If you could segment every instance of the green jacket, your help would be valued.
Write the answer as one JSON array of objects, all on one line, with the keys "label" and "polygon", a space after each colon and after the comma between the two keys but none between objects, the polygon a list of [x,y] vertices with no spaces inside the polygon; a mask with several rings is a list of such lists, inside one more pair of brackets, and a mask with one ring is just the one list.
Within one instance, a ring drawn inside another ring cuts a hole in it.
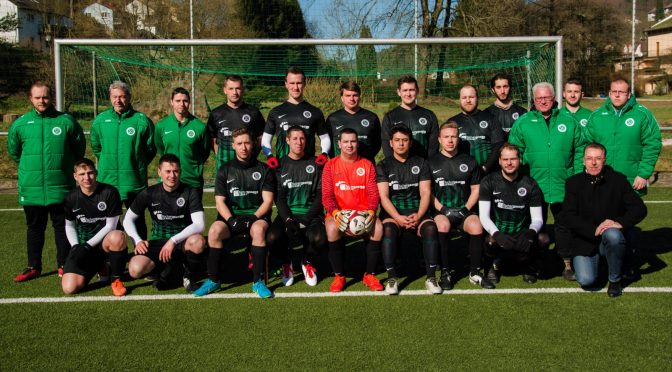
[{"label": "green jacket", "polygon": [[[575,120],[579,123],[585,136],[586,126],[589,118],[592,113],[592,111],[582,106],[580,106],[576,113],[572,113],[564,106],[560,110],[567,114],[573,116]],[[575,147],[575,161],[574,163],[575,167],[575,173],[581,172],[584,168],[583,161],[583,154],[586,142],[585,144]]]},{"label": "green jacket", "polygon": [[132,108],[120,115],[112,109],[107,110],[96,117],[91,127],[91,147],[98,160],[98,181],[112,185],[118,189],[122,201],[128,200],[130,193],[137,193],[147,187],[147,167],[156,154],[153,137],[154,131],[154,126],[151,120],[142,113],[136,111]]},{"label": "green jacket", "polygon": [[75,161],[84,156],[86,146],[86,142],[82,129],[72,116],[57,111],[52,107],[43,114],[39,113],[34,109],[18,118],[10,127],[7,140],[8,152],[11,158],[18,163],[18,192],[20,204],[30,206],[42,206],[61,203],[68,191],[74,187],[73,168]]},{"label": "green jacket", "polygon": [[548,203],[555,203],[564,201],[565,183],[566,178],[575,174],[574,153],[576,147],[583,145],[584,137],[582,129],[573,116],[553,108],[550,119],[551,124],[547,125],[543,116],[539,111],[531,111],[520,117],[514,124],[511,130],[509,138],[510,143],[519,146],[521,154],[522,164],[529,166],[530,175],[539,185],[544,195],[544,200]]},{"label": "green jacket", "polygon": [[155,135],[154,139],[157,150],[160,156],[169,153],[179,156],[181,166],[181,170],[180,181],[195,188],[203,188],[203,166],[209,155],[211,146],[209,136],[204,123],[192,115],[185,119],[184,123],[180,123],[172,112],[170,115],[161,120],[157,123]]},{"label": "green jacket", "polygon": [[[627,103],[619,110],[615,110],[609,99],[591,115],[586,128],[588,140],[600,143],[607,148],[607,155],[606,164],[610,165],[613,169],[624,174],[632,185],[636,176],[648,179],[652,175],[662,147],[660,128],[652,113],[645,107],[637,103],[635,97],[631,96]],[[637,192],[641,195],[646,194],[646,188]]]}]

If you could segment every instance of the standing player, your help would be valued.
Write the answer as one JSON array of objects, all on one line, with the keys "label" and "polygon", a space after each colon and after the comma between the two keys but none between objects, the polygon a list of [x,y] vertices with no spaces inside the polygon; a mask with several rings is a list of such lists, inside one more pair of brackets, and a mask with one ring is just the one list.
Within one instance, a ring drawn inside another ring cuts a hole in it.
[{"label": "standing player", "polygon": [[[565,100],[565,106],[559,110],[573,116],[575,118],[576,122],[580,124],[582,128],[585,128],[592,111],[580,105],[584,94],[581,81],[577,79],[571,78],[565,84],[563,93],[563,97]],[[575,166],[577,166],[576,173],[578,173],[582,167],[578,162],[579,159],[583,159],[583,146],[577,146],[574,156],[577,161],[575,161]]]},{"label": "standing player", "polygon": [[[162,178],[162,183],[151,186],[140,193],[126,213],[123,223],[124,228],[133,241],[135,255],[130,261],[128,267],[130,277],[137,279],[155,270],[162,273],[156,277],[154,284],[157,289],[162,290],[168,286],[167,277],[176,264],[186,264],[184,286],[190,293],[194,288],[194,279],[192,275],[198,270],[199,260],[198,255],[204,251],[206,241],[202,235],[205,225],[204,214],[200,196],[196,190],[180,182],[180,159],[172,154],[166,154],[159,159],[158,175]],[[139,216],[144,215],[146,209],[150,212],[152,223],[151,236],[149,241],[142,239],[136,228]],[[163,270],[164,265],[169,265],[169,270]]]},{"label": "standing player", "polygon": [[392,127],[399,125],[404,125],[409,128],[412,134],[413,144],[411,147],[411,155],[418,155],[425,159],[438,152],[438,120],[435,114],[431,111],[418,105],[416,99],[417,99],[418,85],[417,80],[411,76],[406,76],[399,79],[397,83],[397,93],[401,100],[401,105],[385,114],[382,124],[382,132],[381,137],[383,153],[385,157],[393,156],[393,151],[389,143]]},{"label": "standing player", "polygon": [[312,263],[317,256],[318,250],[327,244],[326,232],[324,225],[321,186],[322,167],[315,165],[315,157],[305,157],[305,133],[301,127],[293,126],[287,130],[285,139],[289,147],[289,154],[280,160],[280,166],[277,172],[278,182],[275,203],[277,207],[278,214],[271,226],[267,235],[267,244],[271,250],[280,253],[283,264],[282,282],[286,286],[290,286],[293,282],[293,270],[290,252],[290,243],[299,239],[303,244],[304,252],[301,264],[305,280],[308,285],[313,286],[317,284],[316,271]]},{"label": "standing player", "polygon": [[7,139],[7,147],[9,155],[18,165],[18,186],[19,202],[23,207],[26,218],[27,232],[26,240],[27,244],[28,267],[13,279],[17,283],[38,277],[42,270],[42,253],[45,240],[45,232],[49,216],[51,216],[56,246],[58,272],[60,277],[70,248],[64,229],[63,197],[73,188],[73,180],[64,170],[71,169],[76,160],[84,155],[86,144],[82,129],[72,116],[57,111],[52,105],[50,87],[41,81],[31,85],[29,98],[33,109],[16,120],[10,127]]},{"label": "standing player", "polygon": [[[267,157],[267,164],[273,169],[278,166],[278,158],[282,158],[289,152],[287,143],[281,139],[286,138],[286,131],[293,126],[300,126],[306,133],[306,156],[312,156],[315,152],[315,135],[319,136],[321,152],[315,161],[320,165],[324,165],[327,161],[331,145],[331,141],[325,125],[324,116],[321,110],[307,102],[303,96],[306,80],[303,71],[295,67],[291,67],[286,71],[285,86],[288,92],[288,98],[286,102],[272,109],[269,113],[262,138],[262,150]],[[274,134],[276,137],[275,156],[272,155],[271,145]]]},{"label": "standing player", "polygon": [[487,111],[482,111],[478,109],[478,94],[476,88],[470,85],[465,85],[461,89],[459,94],[461,113],[449,119],[459,125],[461,152],[471,155],[485,174],[489,173],[496,169],[498,153],[498,149],[504,142],[504,135],[500,124],[494,116]]},{"label": "standing player", "polygon": [[63,292],[67,294],[73,294],[81,290],[99,270],[109,257],[112,277],[112,291],[115,296],[122,296],[127,292],[121,279],[125,269],[127,258],[126,235],[121,231],[116,229],[122,212],[119,192],[112,186],[97,182],[97,172],[94,164],[91,160],[84,158],[74,164],[74,178],[79,186],[66,195],[63,205],[65,213],[65,232],[71,247],[70,253],[64,267],[64,273],[62,281]]},{"label": "standing player", "polygon": [[426,160],[418,156],[410,156],[410,151],[412,134],[406,126],[400,125],[393,128],[389,142],[394,152],[393,156],[385,158],[376,168],[376,177],[382,208],[380,219],[383,225],[383,239],[382,244],[383,258],[388,276],[385,286],[386,293],[395,295],[399,293],[395,262],[397,258],[398,240],[401,231],[415,232],[422,240],[423,251],[425,260],[426,277],[425,286],[431,294],[439,294],[443,292],[436,280],[436,271],[438,256],[437,226],[427,212],[432,198],[431,191],[431,175]]},{"label": "standing player", "polygon": [[[332,139],[339,139],[340,131],[345,128],[350,128],[356,131],[358,135],[359,145],[359,154],[373,163],[375,163],[375,157],[381,147],[381,125],[377,115],[370,111],[360,107],[361,87],[354,82],[350,81],[342,84],[339,89],[343,108],[333,113],[327,118],[326,125]],[[340,150],[337,145],[337,141],[333,141],[333,150],[329,153],[332,157],[340,154]]]},{"label": "standing player", "polygon": [[[147,168],[157,152],[154,143],[154,126],[151,120],[142,113],[134,110],[131,104],[131,94],[128,86],[120,81],[115,81],[110,86],[109,91],[112,108],[98,115],[91,126],[90,139],[93,152],[98,160],[99,181],[112,185],[119,190],[122,201],[129,207],[139,192],[147,188]],[[137,221],[137,228],[141,237],[146,238],[147,229],[143,214]]]},{"label": "standing player", "polygon": [[330,287],[331,292],[341,292],[345,284],[344,268],[345,264],[345,245],[344,238],[348,229],[348,217],[342,211],[347,210],[365,211],[367,217],[365,223],[367,232],[363,239],[368,240],[366,246],[366,269],[363,279],[363,283],[372,290],[378,291],[384,288],[374,274],[380,254],[380,248],[382,236],[382,225],[374,213],[378,209],[379,199],[374,164],[358,155],[358,144],[357,133],[351,129],[343,129],[340,134],[339,143],[341,154],[328,162],[323,170],[322,181],[322,198],[326,212],[325,224],[329,249],[329,257],[335,277]]},{"label": "standing player", "polygon": [[442,270],[440,284],[443,289],[448,290],[453,287],[453,280],[450,274],[449,231],[460,229],[469,235],[469,243],[470,267],[469,278],[470,282],[487,289],[495,288],[494,284],[486,278],[480,270],[481,266],[483,241],[483,231],[478,215],[474,212],[479,196],[479,186],[481,179],[481,171],[474,158],[465,153],[458,152],[459,138],[459,127],[457,123],[449,121],[441,125],[439,139],[442,149],[440,153],[428,159],[432,177],[432,189],[433,197],[432,206],[435,211],[434,219],[438,228]]},{"label": "standing player", "polygon": [[490,80],[490,88],[496,99],[494,103],[485,110],[490,112],[497,120],[500,124],[504,133],[504,139],[508,140],[509,133],[515,121],[528,111],[525,108],[513,102],[511,91],[513,89],[512,78],[509,74],[499,72]]},{"label": "standing player", "polygon": [[234,235],[249,234],[252,240],[251,249],[253,276],[252,291],[263,298],[271,297],[272,293],[266,286],[263,279],[267,253],[266,234],[270,224],[271,210],[275,188],[275,179],[272,171],[266,165],[259,162],[253,156],[253,137],[247,129],[239,128],[233,132],[233,147],[236,157],[221,167],[215,180],[215,200],[218,213],[217,220],[210,226],[208,237],[209,253],[207,263],[208,278],[193,295],[204,296],[221,288],[220,274],[221,258],[225,242]]},{"label": "standing player", "polygon": [[260,150],[261,138],[265,125],[263,116],[259,110],[247,104],[243,100],[244,90],[244,83],[242,77],[238,75],[227,75],[223,89],[227,101],[221,105],[212,110],[208,119],[207,126],[208,130],[216,156],[216,163],[217,171],[223,164],[235,158],[235,154],[232,145],[232,134],[235,129],[241,128],[245,128],[250,132],[255,143],[254,158]]},{"label": "standing player", "polygon": [[[531,178],[520,173],[520,161],[518,147],[507,143],[500,148],[499,163],[502,171],[489,174],[481,181],[479,196],[479,212],[481,224],[490,236],[486,245],[486,256],[490,263],[494,257],[501,258],[507,255],[524,265],[524,273],[522,277],[525,282],[532,284],[536,282],[539,269],[538,254],[540,249],[538,239],[538,233],[543,226],[542,211],[543,196],[536,182]],[[487,264],[490,268],[487,278],[499,282],[498,266]]]},{"label": "standing player", "polygon": [[210,153],[210,140],[204,123],[189,112],[190,100],[189,92],[183,88],[179,87],[173,90],[170,104],[173,111],[170,115],[157,123],[155,135],[155,145],[160,156],[169,153],[177,155],[181,163],[180,182],[188,185],[197,190],[202,196],[203,188],[203,166]]}]

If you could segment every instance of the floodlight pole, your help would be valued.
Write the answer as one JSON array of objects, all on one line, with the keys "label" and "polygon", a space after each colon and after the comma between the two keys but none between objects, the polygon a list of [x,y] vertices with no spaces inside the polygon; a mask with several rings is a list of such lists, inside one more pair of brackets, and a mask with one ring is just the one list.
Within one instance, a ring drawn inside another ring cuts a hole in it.
[{"label": "floodlight pole", "polygon": [[635,18],[636,12],[636,0],[633,0],[632,5],[632,32],[631,39],[632,37],[631,43],[632,41],[631,50],[631,82],[630,86],[631,90],[631,94],[634,95],[635,93],[635,28],[636,16]]},{"label": "floodlight pole", "polygon": [[[418,0],[415,1],[414,16],[414,35],[415,39],[418,39]],[[417,42],[414,46],[414,76],[417,80],[418,78],[418,45]]]},{"label": "floodlight pole", "polygon": [[[196,90],[195,83],[194,60],[194,47],[192,44],[190,48],[191,68],[191,103],[192,111],[196,111]],[[193,28],[193,0],[190,0],[190,40],[193,40],[194,35]]]},{"label": "floodlight pole", "polygon": [[559,38],[556,42],[556,53],[555,57],[556,71],[556,79],[555,83],[556,99],[558,103],[558,108],[561,108],[563,103],[562,101],[563,81],[563,39]]}]

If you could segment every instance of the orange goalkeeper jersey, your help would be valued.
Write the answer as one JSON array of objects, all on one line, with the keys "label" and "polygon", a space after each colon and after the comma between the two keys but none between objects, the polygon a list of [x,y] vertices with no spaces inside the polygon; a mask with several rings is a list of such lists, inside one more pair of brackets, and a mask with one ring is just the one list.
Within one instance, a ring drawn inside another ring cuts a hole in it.
[{"label": "orange goalkeeper jersey", "polygon": [[325,209],[329,216],[336,209],[369,210],[377,210],[379,201],[378,189],[375,180],[375,167],[370,161],[362,157],[358,157],[358,159],[351,163],[343,160],[340,155],[329,161],[324,168],[322,177],[322,198]]}]

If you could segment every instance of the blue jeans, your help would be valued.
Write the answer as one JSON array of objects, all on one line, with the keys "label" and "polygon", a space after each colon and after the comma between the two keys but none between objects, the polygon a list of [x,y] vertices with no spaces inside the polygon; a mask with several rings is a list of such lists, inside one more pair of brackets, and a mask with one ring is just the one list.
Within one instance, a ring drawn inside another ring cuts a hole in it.
[{"label": "blue jeans", "polygon": [[626,240],[621,230],[614,228],[608,228],[602,235],[602,239],[599,245],[599,253],[592,256],[575,256],[573,259],[574,268],[577,282],[582,286],[589,286],[595,282],[598,274],[598,265],[600,256],[606,257],[608,268],[608,280],[611,282],[619,282],[621,279],[621,269],[626,248]]}]

